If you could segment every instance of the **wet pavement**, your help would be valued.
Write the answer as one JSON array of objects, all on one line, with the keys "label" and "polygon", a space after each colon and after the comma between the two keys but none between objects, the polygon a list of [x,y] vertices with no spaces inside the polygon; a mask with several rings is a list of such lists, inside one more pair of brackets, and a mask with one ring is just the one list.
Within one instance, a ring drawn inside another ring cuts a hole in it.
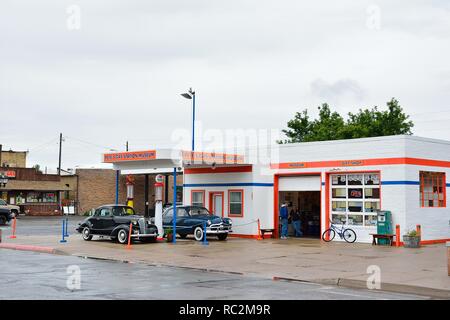
[{"label": "wet pavement", "polygon": [[[152,266],[144,264],[135,264],[82,258],[78,257],[46,254],[0,249],[0,272],[1,282],[0,299],[132,299],[136,300],[149,299],[259,299],[269,300],[278,299],[300,300],[319,299],[420,299],[425,298],[417,296],[382,292],[373,290],[351,289],[309,283],[278,281],[255,277],[202,271],[183,268]],[[79,267],[81,278],[81,285],[79,290],[69,290],[66,282],[71,275],[68,271],[69,266]]]}]

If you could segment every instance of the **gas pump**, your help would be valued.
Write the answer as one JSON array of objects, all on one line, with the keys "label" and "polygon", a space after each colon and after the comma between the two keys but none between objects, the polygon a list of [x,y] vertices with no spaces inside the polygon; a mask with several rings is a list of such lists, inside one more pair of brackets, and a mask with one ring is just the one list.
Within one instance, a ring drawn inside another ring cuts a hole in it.
[{"label": "gas pump", "polygon": [[163,190],[164,182],[163,184],[164,176],[160,174],[158,174],[155,178],[155,185],[154,183],[155,191],[155,225],[157,226],[158,230],[158,239],[162,239],[164,235],[164,231],[162,221],[162,206],[163,194]]},{"label": "gas pump", "polygon": [[[380,234],[391,234],[393,233],[392,222],[392,213],[389,211],[378,211],[377,214],[377,233]],[[389,244],[389,240],[387,239],[378,239],[378,243],[380,244],[387,245]]]},{"label": "gas pump", "polygon": [[134,177],[131,175],[127,175],[126,177],[127,195],[127,206],[132,207],[133,207],[134,203],[133,198],[134,200]]}]

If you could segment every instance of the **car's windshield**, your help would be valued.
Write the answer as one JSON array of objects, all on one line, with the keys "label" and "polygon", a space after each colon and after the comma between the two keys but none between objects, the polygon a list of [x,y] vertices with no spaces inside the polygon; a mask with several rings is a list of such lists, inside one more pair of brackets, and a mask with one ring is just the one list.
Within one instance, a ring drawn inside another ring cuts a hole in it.
[{"label": "car's windshield", "polygon": [[7,203],[2,199],[0,199],[0,205],[7,205]]},{"label": "car's windshield", "polygon": [[190,214],[193,215],[210,215],[210,213],[206,208],[200,207],[192,207],[190,210]]},{"label": "car's windshield", "polygon": [[117,207],[113,207],[112,210],[114,216],[119,216],[134,215],[135,213],[134,209],[130,207],[123,206],[119,206]]}]

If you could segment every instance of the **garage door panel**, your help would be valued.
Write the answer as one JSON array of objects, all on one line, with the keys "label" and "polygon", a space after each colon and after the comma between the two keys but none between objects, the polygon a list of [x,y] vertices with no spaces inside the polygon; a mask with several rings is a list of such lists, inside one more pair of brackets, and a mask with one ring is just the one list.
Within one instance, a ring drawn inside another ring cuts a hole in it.
[{"label": "garage door panel", "polygon": [[280,177],[279,182],[279,191],[321,191],[321,179],[319,175],[315,176],[302,176],[284,177]]}]

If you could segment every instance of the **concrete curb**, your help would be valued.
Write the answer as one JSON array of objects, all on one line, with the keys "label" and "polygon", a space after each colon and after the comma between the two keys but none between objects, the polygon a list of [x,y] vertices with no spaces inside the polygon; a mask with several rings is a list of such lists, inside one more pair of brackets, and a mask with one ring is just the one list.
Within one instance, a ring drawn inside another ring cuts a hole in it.
[{"label": "concrete curb", "polygon": [[[381,283],[381,289],[371,289],[374,291],[380,291],[398,293],[415,295],[422,296],[427,296],[432,298],[441,299],[450,299],[450,291],[446,290],[437,289],[426,287],[415,286],[391,283]],[[368,290],[366,281],[362,280],[340,278],[330,279],[323,279],[305,280],[293,278],[279,277],[273,277],[273,280],[296,281],[294,282],[313,283],[327,285],[331,285],[348,288],[357,289],[363,289]]]},{"label": "concrete curb", "polygon": [[13,244],[9,243],[0,243],[0,249],[7,249],[25,251],[29,251],[42,253],[55,254],[65,254],[61,251],[51,247],[47,247],[30,245]]}]

